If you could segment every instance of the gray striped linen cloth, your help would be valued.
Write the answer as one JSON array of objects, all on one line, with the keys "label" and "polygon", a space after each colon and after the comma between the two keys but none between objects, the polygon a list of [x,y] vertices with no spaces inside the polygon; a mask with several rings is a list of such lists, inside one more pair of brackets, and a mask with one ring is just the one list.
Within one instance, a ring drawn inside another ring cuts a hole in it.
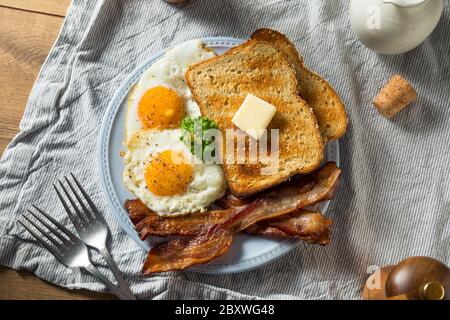
[{"label": "gray striped linen cloth", "polygon": [[[27,270],[46,280],[64,287],[105,291],[104,286],[87,274],[72,271],[62,266],[16,224],[18,218],[33,202],[55,214],[59,213],[58,219],[69,226],[69,222],[62,212],[51,186],[58,178],[71,171],[76,173],[104,214],[112,232],[112,253],[137,297],[156,299],[359,299],[369,267],[392,264],[412,255],[428,255],[450,264],[450,177],[449,154],[450,124],[450,43],[449,34],[450,18],[448,1],[442,19],[434,33],[417,49],[403,55],[383,56],[366,49],[356,38],[349,25],[347,1],[334,0],[312,1],[303,0],[290,1],[192,0],[181,6],[173,6],[159,0],[104,0],[92,1],[74,0],[60,34],[43,67],[31,93],[18,135],[3,154],[0,164],[0,265]],[[254,271],[230,275],[205,275],[187,271],[162,274],[146,278],[140,275],[145,254],[118,226],[100,190],[96,160],[97,136],[107,105],[120,84],[135,67],[162,49],[190,39],[209,36],[226,36],[246,38],[259,27],[269,27],[287,34],[300,49],[308,65],[328,79],[338,91],[346,105],[349,117],[349,130],[340,143],[343,174],[340,191],[326,214],[334,220],[331,246],[323,247],[302,244],[283,257]],[[401,73],[418,91],[418,100],[390,121],[382,118],[370,103],[379,88],[395,73]],[[94,263],[107,273],[104,261],[94,254]]]}]

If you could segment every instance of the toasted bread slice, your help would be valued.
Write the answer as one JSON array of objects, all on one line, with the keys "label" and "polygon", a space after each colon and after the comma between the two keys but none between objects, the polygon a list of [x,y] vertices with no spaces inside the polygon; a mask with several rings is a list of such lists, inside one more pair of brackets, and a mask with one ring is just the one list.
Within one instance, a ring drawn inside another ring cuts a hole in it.
[{"label": "toasted bread slice", "polygon": [[344,106],[338,95],[326,80],[319,75],[309,70],[305,67],[303,59],[299,54],[292,42],[284,35],[276,31],[268,29],[260,29],[251,34],[251,39],[273,43],[278,49],[285,53],[287,57],[296,70],[299,87],[299,92],[303,99],[305,99],[312,109],[317,118],[321,134],[324,142],[338,139],[345,133],[347,126],[347,117]]},{"label": "toasted bread slice", "polygon": [[[227,129],[236,129],[231,120],[249,93],[256,95],[274,105],[277,109],[277,113],[269,125],[269,129],[279,129],[279,152],[271,155],[279,159],[277,170],[268,174],[263,170],[275,165],[274,161],[266,159],[259,159],[256,163],[251,161],[248,152],[245,153],[244,163],[238,164],[225,161],[225,142],[221,151],[224,169],[229,187],[232,193],[239,196],[250,196],[280,183],[299,173],[305,174],[313,171],[319,166],[323,156],[323,142],[318,127],[317,121],[311,109],[298,93],[298,84],[295,70],[284,54],[273,45],[267,42],[251,40],[232,49],[226,53],[190,67],[186,74],[186,80],[195,100],[198,104],[203,115],[215,121],[224,135]],[[237,130],[240,135],[244,135],[247,143],[247,150],[250,138],[241,131]],[[236,144],[233,153],[237,159]],[[267,140],[271,141],[271,134]]]}]

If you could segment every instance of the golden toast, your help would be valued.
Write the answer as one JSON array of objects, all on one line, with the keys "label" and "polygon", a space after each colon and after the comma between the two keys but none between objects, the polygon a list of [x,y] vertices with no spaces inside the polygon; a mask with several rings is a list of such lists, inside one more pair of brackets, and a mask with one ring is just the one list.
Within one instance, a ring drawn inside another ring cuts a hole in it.
[{"label": "golden toast", "polygon": [[338,139],[345,133],[347,126],[347,117],[343,103],[337,94],[327,81],[317,74],[307,69],[302,58],[290,40],[284,35],[275,30],[267,29],[260,29],[251,34],[251,39],[269,42],[273,44],[286,55],[287,58],[296,70],[300,96],[307,102],[312,109],[317,119],[322,137],[325,142]]},{"label": "golden toast", "polygon": [[[228,129],[236,129],[231,120],[248,94],[252,94],[272,104],[277,108],[277,112],[270,124],[268,129],[279,129],[279,151],[277,155],[279,160],[276,173],[269,174],[263,173],[262,169],[275,165],[272,161],[259,161],[252,164],[246,151],[244,164],[224,163],[223,165],[229,187],[232,193],[239,196],[249,196],[279,184],[296,174],[307,174],[318,168],[323,157],[323,142],[316,119],[312,110],[299,94],[299,85],[296,72],[286,55],[274,45],[265,41],[250,40],[245,43],[232,49],[221,56],[215,57],[190,67],[186,73],[186,80],[195,100],[199,105],[202,115],[215,121],[223,134]],[[225,153],[224,147],[220,152],[224,161]],[[245,137],[247,145],[250,138],[241,132]],[[237,151],[232,150],[236,156]],[[271,140],[271,134],[267,140]]]}]

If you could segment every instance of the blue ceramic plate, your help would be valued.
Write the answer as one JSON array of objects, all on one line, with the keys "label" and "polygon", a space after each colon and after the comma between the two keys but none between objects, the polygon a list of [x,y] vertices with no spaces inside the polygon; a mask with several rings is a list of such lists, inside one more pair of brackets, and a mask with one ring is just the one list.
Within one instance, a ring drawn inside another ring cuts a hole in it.
[{"label": "blue ceramic plate", "polygon": [[[103,191],[107,196],[108,201],[115,217],[126,233],[146,251],[150,249],[152,241],[141,241],[123,206],[124,200],[136,198],[126,188],[122,182],[122,174],[124,166],[120,152],[124,150],[123,144],[124,138],[124,129],[127,105],[126,101],[131,87],[136,84],[146,69],[162,56],[165,52],[160,52],[149,59],[128,76],[119,88],[110,103],[105,114],[100,131],[98,161]],[[208,264],[193,267],[188,270],[212,274],[219,274],[236,273],[251,270],[278,258],[298,245],[299,240],[276,240],[259,237],[252,237],[241,234],[236,237],[228,253],[222,257]],[[203,38],[202,41],[220,55],[233,47],[242,43],[240,39],[220,37]],[[327,143],[325,161],[333,161],[339,164],[339,147],[338,142]],[[315,208],[325,213],[329,202],[319,203]]]}]

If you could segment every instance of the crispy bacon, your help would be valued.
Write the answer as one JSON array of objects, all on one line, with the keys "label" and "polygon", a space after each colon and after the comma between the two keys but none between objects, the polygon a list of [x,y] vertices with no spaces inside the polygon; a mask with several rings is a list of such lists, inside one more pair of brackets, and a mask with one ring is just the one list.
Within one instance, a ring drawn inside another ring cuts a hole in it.
[{"label": "crispy bacon", "polygon": [[331,220],[324,217],[321,213],[313,212],[301,209],[297,211],[282,217],[260,222],[249,227],[244,231],[248,234],[279,238],[297,238],[310,243],[324,245],[330,244],[330,228],[332,224]]},{"label": "crispy bacon", "polygon": [[238,207],[242,207],[251,204],[255,199],[254,197],[250,198],[240,198],[228,192],[225,196],[217,200],[216,201],[215,203],[219,206],[225,209],[233,208]]},{"label": "crispy bacon", "polygon": [[341,172],[334,163],[328,163],[312,174],[298,180],[286,183],[281,186],[260,195],[250,204],[246,206],[226,210],[227,214],[220,222],[204,224],[198,227],[198,233],[194,238],[176,239],[152,248],[146,260],[143,271],[145,275],[160,272],[184,269],[194,265],[208,262],[224,254],[229,248],[236,233],[246,229],[258,222],[279,217],[296,211],[308,205],[324,200],[332,198],[336,189]]},{"label": "crispy bacon", "polygon": [[[204,228],[204,224],[212,224],[220,222],[230,214],[231,210],[215,210],[202,213],[191,214],[184,216],[169,218],[160,217],[143,204],[139,199],[134,200],[127,200],[124,206],[139,233],[142,240],[144,240],[149,236],[158,236],[162,237],[173,236],[183,236],[192,237],[199,234]],[[278,238],[297,238],[310,243],[325,245],[329,243],[329,239],[331,220],[327,219],[320,213],[315,213],[304,210],[301,210],[282,217],[261,222],[251,226],[245,230],[246,234]],[[237,208],[233,210],[238,210],[241,205]]]},{"label": "crispy bacon", "polygon": [[186,236],[191,237],[199,234],[204,229],[206,224],[214,224],[223,220],[238,209],[217,210],[213,210],[202,213],[195,213],[183,216],[173,217],[162,217],[153,212],[144,204],[140,200],[136,199],[137,200],[126,200],[125,205],[124,206],[136,228],[142,240],[144,240],[149,236],[158,236],[162,237],[173,236]]}]

